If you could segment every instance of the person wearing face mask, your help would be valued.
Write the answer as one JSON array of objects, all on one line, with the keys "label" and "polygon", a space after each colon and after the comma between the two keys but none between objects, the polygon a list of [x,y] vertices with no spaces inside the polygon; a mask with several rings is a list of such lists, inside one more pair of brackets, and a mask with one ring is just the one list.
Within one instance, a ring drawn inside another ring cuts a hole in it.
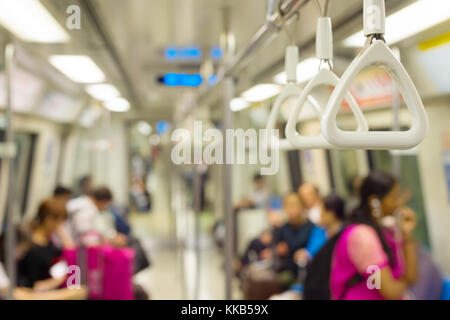
[{"label": "person wearing face mask", "polygon": [[320,196],[318,188],[314,185],[310,183],[303,183],[298,189],[298,193],[302,200],[305,206],[308,213],[308,217],[311,222],[317,225],[320,221],[320,217],[322,209],[322,200]]},{"label": "person wearing face mask", "polygon": [[304,284],[303,299],[308,300],[331,300],[329,282],[332,255],[335,244],[340,235],[345,224],[345,204],[341,197],[336,194],[330,194],[323,199],[323,209],[321,213],[320,226],[326,230],[327,241],[317,253],[314,258],[308,262]]},{"label": "person wearing face mask", "polygon": [[[367,300],[400,299],[404,298],[409,286],[416,282],[418,271],[416,244],[413,234],[416,224],[416,216],[413,210],[403,205],[402,196],[399,185],[395,178],[388,174],[382,172],[374,171],[369,174],[361,184],[360,193],[360,204],[351,214],[349,223],[340,234],[333,251],[330,275],[330,290],[332,299],[343,300]],[[396,215],[398,230],[397,236],[393,236],[392,232],[388,232],[382,225],[383,217]]]}]

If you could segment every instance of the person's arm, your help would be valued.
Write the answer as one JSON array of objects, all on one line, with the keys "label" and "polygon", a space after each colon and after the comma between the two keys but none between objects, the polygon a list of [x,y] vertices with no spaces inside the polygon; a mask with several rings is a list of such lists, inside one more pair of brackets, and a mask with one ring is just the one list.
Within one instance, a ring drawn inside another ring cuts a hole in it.
[{"label": "person's arm", "polygon": [[418,273],[417,246],[413,236],[413,232],[416,225],[416,216],[414,211],[407,207],[405,207],[399,210],[399,225],[404,239],[403,250],[405,261],[405,268],[403,276],[399,280],[394,279],[391,272],[381,270],[381,285],[380,292],[386,299],[400,299],[408,287],[417,281]]},{"label": "person's arm", "polygon": [[[408,269],[416,269],[412,264],[416,264],[416,256],[415,252],[410,252],[410,250],[415,251],[415,245],[406,245],[411,248],[405,248],[405,256],[406,266],[405,273],[403,277],[399,279],[395,279],[392,274],[391,267],[386,267],[380,270],[380,294],[386,299],[392,300],[401,299],[409,285],[413,283],[411,279],[408,277],[412,276],[408,274]],[[413,273],[410,270],[409,273]]]},{"label": "person's arm", "polygon": [[315,226],[312,230],[306,246],[307,247],[296,250],[294,254],[294,260],[296,263],[305,264],[314,257],[316,253],[320,250],[326,241],[326,234],[324,229]]},{"label": "person's arm", "polygon": [[37,280],[33,286],[33,290],[41,292],[42,291],[46,291],[56,289],[60,287],[64,282],[66,280],[66,276],[62,276],[64,277],[56,278],[51,278],[43,280],[38,281]]},{"label": "person's arm", "polygon": [[62,247],[65,249],[72,249],[76,248],[76,244],[68,232],[65,224],[61,224],[59,228],[57,229],[56,233],[59,237],[61,241]]},{"label": "person's arm", "polygon": [[319,251],[326,241],[326,233],[323,229],[316,226],[312,229],[312,230],[307,244],[305,248],[311,258],[313,258],[318,251]]},{"label": "person's arm", "polygon": [[63,289],[51,290],[43,292],[37,292],[31,289],[19,287],[15,288],[14,293],[14,298],[17,300],[83,300],[87,298],[87,288],[83,286],[78,289],[71,289],[67,288]]}]

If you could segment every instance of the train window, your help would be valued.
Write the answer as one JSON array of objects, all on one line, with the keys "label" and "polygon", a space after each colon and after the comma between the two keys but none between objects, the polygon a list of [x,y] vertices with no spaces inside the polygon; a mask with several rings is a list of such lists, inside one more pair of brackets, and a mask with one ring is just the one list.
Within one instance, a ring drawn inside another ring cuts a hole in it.
[{"label": "train window", "polygon": [[16,197],[17,200],[21,205],[20,209],[22,218],[25,213],[27,208],[29,188],[30,186],[34,152],[37,138],[37,134],[21,133],[16,133],[17,154],[15,161],[16,183]]},{"label": "train window", "polygon": [[[15,137],[17,149],[17,153],[14,160],[15,178],[15,185],[16,193],[15,191],[16,202],[20,204],[20,216],[23,217],[27,209],[29,189],[31,180],[31,175],[35,145],[37,135],[25,133],[16,133]],[[5,131],[0,131],[0,141],[4,141],[5,135]],[[3,174],[0,170],[0,175]]]},{"label": "train window", "polygon": [[330,175],[333,179],[334,183],[334,187],[335,191],[345,198],[351,196],[352,192],[352,183],[353,179],[359,175],[358,162],[356,152],[355,150],[329,150],[330,157],[330,161],[329,165],[330,169]]},{"label": "train window", "polygon": [[289,169],[289,173],[292,190],[297,190],[298,188],[302,183],[301,162],[300,158],[300,154],[298,150],[292,150],[287,152],[287,157]]}]

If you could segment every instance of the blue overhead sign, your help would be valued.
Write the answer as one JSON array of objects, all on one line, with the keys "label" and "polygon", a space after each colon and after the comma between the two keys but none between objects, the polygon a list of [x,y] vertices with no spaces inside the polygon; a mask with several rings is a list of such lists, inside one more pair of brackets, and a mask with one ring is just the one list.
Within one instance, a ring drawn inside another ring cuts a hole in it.
[{"label": "blue overhead sign", "polygon": [[[180,47],[176,47],[167,47],[164,51],[164,55],[166,59],[171,61],[188,60],[200,60],[203,56],[202,49],[196,46]],[[221,48],[217,46],[211,48],[209,52],[211,59],[216,60],[220,60],[223,56],[223,52]]]},{"label": "blue overhead sign", "polygon": [[165,58],[168,60],[200,60],[202,57],[202,50],[198,47],[193,46],[191,47],[169,47],[165,49]]},{"label": "blue overhead sign", "polygon": [[[158,77],[158,82],[167,86],[172,87],[199,87],[203,82],[203,77],[199,74],[172,73],[168,73]],[[217,80],[217,75],[212,75],[208,80],[207,85],[214,85]]]},{"label": "blue overhead sign", "polygon": [[203,81],[203,80],[200,74],[195,74],[175,73],[168,73],[163,76],[159,78],[159,81],[167,86],[176,87],[176,86],[191,87],[197,87],[201,85]]}]

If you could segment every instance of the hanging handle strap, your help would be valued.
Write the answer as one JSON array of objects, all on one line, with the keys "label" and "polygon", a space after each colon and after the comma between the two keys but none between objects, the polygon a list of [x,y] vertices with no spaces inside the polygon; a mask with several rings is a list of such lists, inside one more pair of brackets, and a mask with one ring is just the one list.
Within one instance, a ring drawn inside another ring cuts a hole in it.
[{"label": "hanging handle strap", "polygon": [[[296,123],[308,97],[311,97],[312,90],[319,86],[336,86],[340,80],[331,70],[325,69],[321,69],[317,75],[306,85],[300,97],[295,104],[286,126],[286,136],[291,145],[301,149],[308,149],[312,148],[319,149],[335,149],[339,147],[330,144],[320,133],[313,136],[301,136],[296,130]],[[368,124],[357,103],[351,94],[348,91],[345,96],[345,99],[354,115],[358,125],[357,131],[361,132],[368,131]],[[315,111],[320,120],[323,114],[322,109],[319,105],[319,112]]]},{"label": "hanging handle strap", "polygon": [[[403,66],[387,46],[384,41],[376,40],[373,44],[364,51],[352,62],[343,75],[332,94],[325,110],[321,125],[323,134],[327,141],[334,145],[345,148],[372,149],[409,149],[414,147],[420,143],[424,138],[428,130],[428,119],[421,99],[410,77]],[[412,117],[412,123],[409,131],[377,131],[359,132],[343,131],[337,127],[336,121],[336,117],[345,96],[356,76],[367,66],[380,66],[389,72],[396,83],[408,109]]]},{"label": "hanging handle strap", "polygon": [[364,10],[363,15],[364,35],[367,37],[374,35],[385,35],[385,20],[386,16],[385,11],[385,0],[364,0],[364,4],[363,9]]},{"label": "hanging handle strap", "polygon": [[[290,150],[294,149],[294,148],[287,139],[280,139],[272,135],[272,131],[275,127],[278,116],[279,110],[282,104],[288,99],[293,97],[297,97],[301,94],[301,90],[297,85],[290,83],[283,90],[277,98],[274,103],[267,123],[266,130],[267,135],[266,140],[266,147],[269,149],[278,146],[279,150]],[[273,139],[278,140],[277,143],[273,143]]]},{"label": "hanging handle strap", "polygon": [[323,60],[333,60],[333,38],[331,18],[329,17],[320,17],[317,22],[316,35],[316,55],[318,59]]}]

